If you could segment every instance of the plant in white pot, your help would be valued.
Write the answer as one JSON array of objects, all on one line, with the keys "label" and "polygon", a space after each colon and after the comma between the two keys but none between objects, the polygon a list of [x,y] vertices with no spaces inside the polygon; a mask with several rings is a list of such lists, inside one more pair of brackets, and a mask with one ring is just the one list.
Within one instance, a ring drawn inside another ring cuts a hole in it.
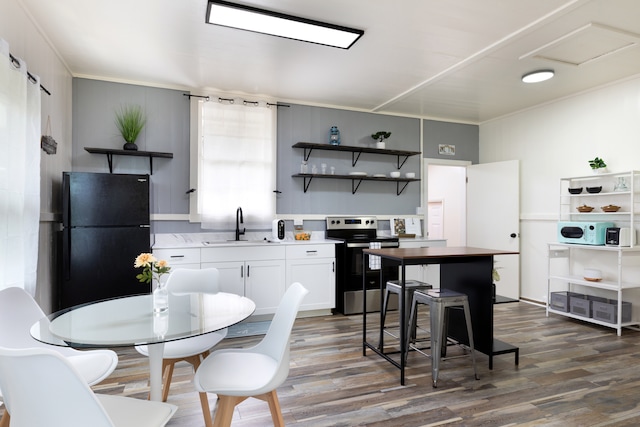
[{"label": "plant in white pot", "polygon": [[137,150],[137,146],[135,142],[147,121],[141,107],[138,105],[129,105],[127,106],[122,106],[116,113],[115,123],[123,138],[126,142],[122,148],[126,150]]},{"label": "plant in white pot", "polygon": [[600,157],[596,157],[592,160],[589,160],[588,162],[591,168],[594,173],[606,173],[607,171],[606,166],[607,168],[607,166],[603,159],[599,158]]},{"label": "plant in white pot", "polygon": [[385,148],[385,144],[384,140],[390,137],[391,133],[392,132],[380,131],[371,135],[372,138],[377,141],[376,144],[376,148],[383,149]]}]

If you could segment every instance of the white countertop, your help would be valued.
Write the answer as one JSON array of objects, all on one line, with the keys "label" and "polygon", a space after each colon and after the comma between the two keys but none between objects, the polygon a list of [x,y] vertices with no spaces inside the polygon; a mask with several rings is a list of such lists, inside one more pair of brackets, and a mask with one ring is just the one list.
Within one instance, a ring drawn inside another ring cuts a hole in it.
[{"label": "white countertop", "polygon": [[446,239],[431,239],[424,237],[418,237],[414,238],[399,238],[399,242],[437,242],[446,241]]},{"label": "white countertop", "polygon": [[155,234],[154,237],[153,249],[192,248],[221,247],[238,246],[236,245],[245,246],[270,244],[279,245],[298,245],[321,244],[336,244],[340,241],[329,239],[325,239],[323,231],[317,232],[311,231],[311,240],[295,240],[291,232],[285,233],[285,240],[279,242],[271,240],[271,233],[265,232],[248,232],[242,236],[240,242],[234,241],[234,233],[194,233],[172,234]]}]

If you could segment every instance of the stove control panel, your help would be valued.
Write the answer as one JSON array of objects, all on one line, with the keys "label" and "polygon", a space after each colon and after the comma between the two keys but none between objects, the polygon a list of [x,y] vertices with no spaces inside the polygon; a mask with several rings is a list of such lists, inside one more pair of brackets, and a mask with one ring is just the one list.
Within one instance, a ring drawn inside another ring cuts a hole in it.
[{"label": "stove control panel", "polygon": [[348,230],[377,229],[377,217],[364,216],[362,217],[326,217],[326,224],[327,230]]}]

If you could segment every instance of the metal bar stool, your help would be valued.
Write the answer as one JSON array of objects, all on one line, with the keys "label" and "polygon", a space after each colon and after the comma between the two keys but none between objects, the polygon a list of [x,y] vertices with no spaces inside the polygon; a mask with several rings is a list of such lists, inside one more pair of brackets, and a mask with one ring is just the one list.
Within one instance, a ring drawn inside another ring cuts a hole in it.
[{"label": "metal bar stool", "polygon": [[[383,335],[386,332],[395,338],[400,338],[385,330],[386,315],[391,294],[395,294],[399,297],[401,293],[401,286],[399,280],[387,281],[386,285],[381,316],[382,316],[380,330],[379,349],[383,350]],[[427,283],[415,280],[405,280],[405,321],[400,324],[400,328],[407,324],[406,320],[409,318],[409,310],[414,292],[418,290],[427,290],[432,289],[432,285]],[[416,324],[414,324],[410,331],[411,331],[411,335],[407,335],[409,341],[414,341],[416,337]]]},{"label": "metal bar stool", "polygon": [[[476,368],[472,326],[468,298],[466,294],[447,289],[432,289],[424,292],[420,291],[414,291],[413,296],[408,327],[408,331],[415,324],[417,315],[417,304],[421,303],[429,305],[430,311],[431,345],[431,354],[430,354],[432,369],[432,384],[434,388],[437,387],[437,382],[443,346],[446,345],[446,323],[445,313],[448,308],[462,308],[464,313],[469,344],[469,348],[472,361],[475,378],[479,379]],[[409,340],[405,350],[407,354],[410,347]]]}]

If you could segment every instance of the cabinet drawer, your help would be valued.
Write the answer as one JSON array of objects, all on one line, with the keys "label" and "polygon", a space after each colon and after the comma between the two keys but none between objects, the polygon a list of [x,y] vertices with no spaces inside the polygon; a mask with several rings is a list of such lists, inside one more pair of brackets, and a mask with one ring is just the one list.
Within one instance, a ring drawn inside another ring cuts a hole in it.
[{"label": "cabinet drawer", "polygon": [[446,246],[446,240],[418,240],[418,241],[407,239],[399,239],[399,248],[413,248],[436,247],[441,247]]},{"label": "cabinet drawer", "polygon": [[335,244],[320,244],[316,245],[302,244],[300,245],[288,245],[286,248],[286,258],[289,259],[322,258],[335,258]]},{"label": "cabinet drawer", "polygon": [[283,245],[275,244],[265,244],[257,246],[228,247],[220,248],[202,248],[202,262],[217,262],[240,261],[270,260],[279,259],[285,259],[285,249]]},{"label": "cabinet drawer", "polygon": [[163,259],[167,261],[170,266],[185,264],[200,264],[200,248],[179,248],[177,249],[154,249],[153,252],[154,256],[158,259]]}]

